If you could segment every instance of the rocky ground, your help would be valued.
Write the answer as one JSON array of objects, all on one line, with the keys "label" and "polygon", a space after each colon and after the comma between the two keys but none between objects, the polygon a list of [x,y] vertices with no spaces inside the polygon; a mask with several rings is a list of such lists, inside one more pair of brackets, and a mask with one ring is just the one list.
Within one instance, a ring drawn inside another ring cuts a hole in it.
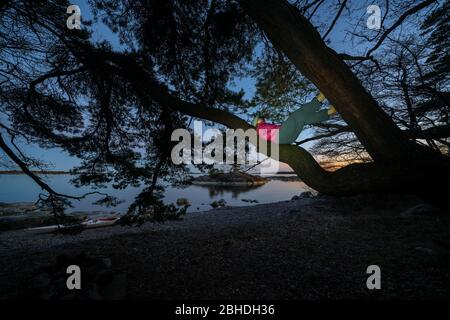
[{"label": "rocky ground", "polygon": [[[182,221],[171,221],[160,224],[146,224],[140,227],[114,227],[85,231],[78,235],[33,235],[20,231],[0,232],[0,298],[38,297],[56,299],[75,298],[63,290],[65,276],[62,268],[65,264],[78,262],[91,282],[82,294],[82,299],[120,298],[137,299],[318,299],[448,299],[450,295],[450,258],[445,246],[449,241],[450,216],[415,198],[409,196],[366,195],[353,197],[337,198],[324,196],[314,197],[301,196],[291,201],[237,208],[222,208],[204,212],[188,214]],[[381,269],[381,290],[369,291],[366,287],[366,270],[369,265],[378,265]]]}]

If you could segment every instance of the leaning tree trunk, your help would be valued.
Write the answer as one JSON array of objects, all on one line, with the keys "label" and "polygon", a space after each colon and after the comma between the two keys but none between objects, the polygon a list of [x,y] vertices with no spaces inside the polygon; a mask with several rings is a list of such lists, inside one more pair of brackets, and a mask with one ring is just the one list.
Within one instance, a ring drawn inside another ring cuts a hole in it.
[{"label": "leaning tree trunk", "polygon": [[356,76],[337,54],[326,45],[312,24],[294,7],[284,0],[241,0],[246,11],[270,39],[274,46],[282,50],[301,73],[319,88],[336,108],[342,117],[349,125],[374,160],[385,161],[409,157],[413,147],[407,138],[378,105],[374,99],[367,91]]},{"label": "leaning tree trunk", "polygon": [[[362,192],[393,190],[408,192],[415,191],[438,203],[447,205],[444,195],[448,192],[439,184],[448,182],[450,175],[450,166],[449,159],[428,149],[411,142],[382,109],[356,76],[338,55],[326,45],[313,25],[294,7],[285,0],[240,0],[247,13],[265,33],[274,46],[283,51],[300,72],[319,88],[336,108],[344,120],[354,132],[373,159],[374,163],[363,165],[352,165],[332,173],[320,170],[317,163],[308,158],[307,152],[301,148],[300,152],[304,154],[299,158],[299,151],[293,146],[280,148],[281,160],[287,162],[311,186],[322,192],[330,194],[352,194]],[[358,179],[359,190],[355,189],[355,179]]]}]

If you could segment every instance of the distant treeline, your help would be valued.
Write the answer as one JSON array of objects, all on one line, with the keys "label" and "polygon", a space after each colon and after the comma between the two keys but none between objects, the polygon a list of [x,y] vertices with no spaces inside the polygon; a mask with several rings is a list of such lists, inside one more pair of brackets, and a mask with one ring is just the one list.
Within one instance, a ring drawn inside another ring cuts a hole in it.
[{"label": "distant treeline", "polygon": [[[32,171],[32,173],[37,174],[67,174],[70,172],[62,171]],[[0,170],[0,174],[23,174],[25,173],[19,170]]]}]

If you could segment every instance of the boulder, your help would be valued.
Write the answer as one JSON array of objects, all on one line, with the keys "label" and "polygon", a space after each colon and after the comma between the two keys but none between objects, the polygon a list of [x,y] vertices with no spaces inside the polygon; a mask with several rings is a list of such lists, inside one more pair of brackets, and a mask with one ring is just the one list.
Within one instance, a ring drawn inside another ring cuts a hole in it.
[{"label": "boulder", "polygon": [[214,201],[210,204],[213,208],[224,207],[226,206],[226,201],[223,199],[221,199],[217,201]]},{"label": "boulder", "polygon": [[305,199],[314,198],[314,194],[313,193],[309,191],[306,191],[304,192],[299,195],[295,195],[290,199],[292,200],[296,200]]},{"label": "boulder", "polygon": [[301,193],[299,196],[300,199],[309,198],[314,198],[314,197],[313,193],[309,191],[304,191],[306,192]]},{"label": "boulder", "polygon": [[423,203],[425,204],[420,204],[412,207],[404,211],[400,214],[402,217],[419,216],[430,216],[435,215],[439,213],[438,209],[429,204]]},{"label": "boulder", "polygon": [[35,211],[39,208],[38,207],[35,203],[31,202],[9,203],[5,203],[1,202],[0,205],[0,216],[7,216],[20,215]]}]

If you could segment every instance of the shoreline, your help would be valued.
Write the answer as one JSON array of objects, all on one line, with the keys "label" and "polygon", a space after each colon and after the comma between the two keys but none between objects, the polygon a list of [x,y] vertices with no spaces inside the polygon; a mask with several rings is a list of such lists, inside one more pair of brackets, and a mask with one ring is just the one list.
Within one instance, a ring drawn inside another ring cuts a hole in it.
[{"label": "shoreline", "polygon": [[[128,279],[127,298],[154,299],[323,299],[448,298],[450,293],[450,275],[446,258],[432,240],[446,237],[450,228],[449,217],[435,212],[431,206],[412,196],[366,195],[338,198],[324,196],[243,207],[222,208],[187,214],[183,220],[155,224],[147,223],[140,227],[112,227],[86,231],[74,236],[48,234],[31,236],[19,231],[0,232],[0,269],[1,297],[18,293],[37,266],[47,264],[61,254],[70,255],[84,253],[90,256],[111,259],[113,271],[125,273]],[[384,289],[374,293],[364,290],[365,270],[369,264],[378,264],[385,272]]]}]

